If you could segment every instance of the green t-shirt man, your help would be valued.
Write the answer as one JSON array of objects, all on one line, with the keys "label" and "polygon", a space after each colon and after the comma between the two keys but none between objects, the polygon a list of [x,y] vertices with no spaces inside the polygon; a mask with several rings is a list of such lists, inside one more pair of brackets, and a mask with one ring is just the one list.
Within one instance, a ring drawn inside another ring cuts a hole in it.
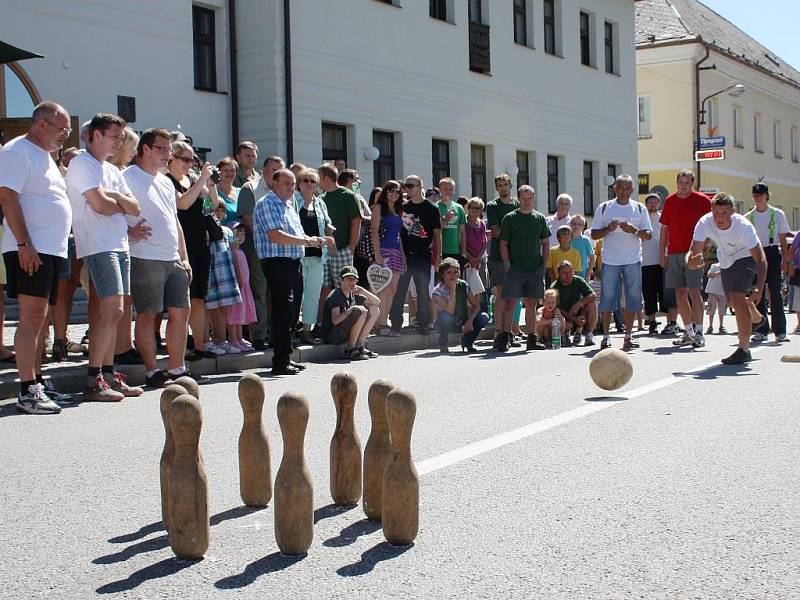
[{"label": "green t-shirt man", "polygon": [[[517,200],[512,198],[510,202],[506,204],[498,197],[489,202],[486,208],[487,225],[487,229],[491,229],[494,225],[500,227],[504,217],[509,213],[519,207]],[[494,235],[490,241],[489,252],[489,260],[500,262],[502,261],[499,248],[499,242],[497,237]]]},{"label": "green t-shirt man", "polygon": [[440,202],[438,206],[441,218],[442,230],[441,234],[442,238],[442,254],[457,255],[461,254],[459,239],[460,228],[466,224],[466,215],[462,206],[452,200],[448,203]]},{"label": "green t-shirt man", "polygon": [[558,278],[551,284],[550,288],[559,291],[559,296],[558,307],[567,313],[575,303],[593,294],[593,290],[582,277],[575,275],[569,285],[564,285]]},{"label": "green t-shirt man", "polygon": [[353,192],[344,187],[340,187],[335,190],[325,193],[322,198],[326,205],[330,219],[335,229],[333,235],[337,249],[342,249],[350,245],[350,228],[352,220],[361,216],[358,200]]},{"label": "green t-shirt man", "polygon": [[517,271],[528,272],[533,272],[543,264],[543,258],[541,252],[541,241],[550,237],[550,231],[547,225],[545,215],[535,210],[530,213],[522,213],[517,209],[507,214],[502,220],[499,239],[509,243],[509,258],[511,268]]}]

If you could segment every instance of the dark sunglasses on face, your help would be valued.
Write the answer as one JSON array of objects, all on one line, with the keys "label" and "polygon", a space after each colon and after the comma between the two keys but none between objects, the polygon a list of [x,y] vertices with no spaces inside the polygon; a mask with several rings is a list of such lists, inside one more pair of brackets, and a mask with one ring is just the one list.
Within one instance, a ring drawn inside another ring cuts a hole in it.
[{"label": "dark sunglasses on face", "polygon": [[317,183],[317,181],[313,179],[309,178],[302,178],[301,180],[300,178],[300,183],[312,183],[316,185]]},{"label": "dark sunglasses on face", "polygon": [[174,156],[172,158],[177,159],[182,161],[185,163],[190,164],[194,162],[196,158],[192,157]]},{"label": "dark sunglasses on face", "polygon": [[402,186],[406,189],[413,189],[420,186],[419,184],[407,183]]}]

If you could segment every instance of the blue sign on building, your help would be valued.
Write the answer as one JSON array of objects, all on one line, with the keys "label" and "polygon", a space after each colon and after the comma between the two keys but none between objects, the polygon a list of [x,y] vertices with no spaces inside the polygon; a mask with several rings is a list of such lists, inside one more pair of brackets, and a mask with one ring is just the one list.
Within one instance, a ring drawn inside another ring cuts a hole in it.
[{"label": "blue sign on building", "polygon": [[721,149],[725,148],[726,143],[725,136],[717,136],[719,137],[704,138],[700,138],[698,142],[697,149],[700,150]]}]

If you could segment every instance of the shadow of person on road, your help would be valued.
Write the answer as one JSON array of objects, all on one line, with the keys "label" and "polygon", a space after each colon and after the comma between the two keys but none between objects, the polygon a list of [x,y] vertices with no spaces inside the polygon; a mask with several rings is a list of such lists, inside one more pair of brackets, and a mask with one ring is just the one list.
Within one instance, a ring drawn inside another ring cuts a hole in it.
[{"label": "shadow of person on road", "polygon": [[677,377],[690,377],[699,380],[713,380],[723,377],[742,376],[740,375],[751,376],[757,375],[748,364],[732,365],[719,364],[698,373],[686,372],[673,372],[672,374]]},{"label": "shadow of person on road", "polygon": [[95,590],[99,594],[111,594],[131,590],[148,581],[169,576],[194,565],[203,559],[189,560],[182,560],[172,557],[146,567],[135,572],[130,575],[126,579],[113,582],[103,585]]},{"label": "shadow of person on road", "polygon": [[362,553],[361,558],[358,562],[344,566],[337,570],[337,574],[344,577],[359,576],[364,575],[372,571],[379,562],[396,558],[414,547],[413,543],[404,547],[395,547],[386,542],[382,542]]},{"label": "shadow of person on road", "polygon": [[339,535],[324,541],[323,545],[327,547],[341,547],[352,544],[361,536],[370,534],[381,528],[381,523],[377,521],[370,521],[365,518],[355,523],[349,525],[341,530]]},{"label": "shadow of person on road", "polygon": [[280,552],[276,552],[267,556],[257,560],[247,565],[242,573],[226,577],[219,580],[214,584],[217,589],[237,589],[245,587],[255,582],[260,576],[285,569],[305,558],[306,555],[288,556],[284,556]]}]

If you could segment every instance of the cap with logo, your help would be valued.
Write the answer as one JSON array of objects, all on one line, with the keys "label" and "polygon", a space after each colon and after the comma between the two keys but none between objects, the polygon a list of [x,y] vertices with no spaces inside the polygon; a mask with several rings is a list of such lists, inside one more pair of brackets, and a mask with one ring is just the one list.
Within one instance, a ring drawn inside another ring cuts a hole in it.
[{"label": "cap with logo", "polygon": [[342,268],[339,274],[341,279],[348,277],[353,277],[357,279],[359,278],[358,272],[354,266],[349,266],[349,265]]},{"label": "cap with logo", "polygon": [[768,185],[762,182],[757,182],[752,187],[752,194],[765,194],[769,193]]}]

